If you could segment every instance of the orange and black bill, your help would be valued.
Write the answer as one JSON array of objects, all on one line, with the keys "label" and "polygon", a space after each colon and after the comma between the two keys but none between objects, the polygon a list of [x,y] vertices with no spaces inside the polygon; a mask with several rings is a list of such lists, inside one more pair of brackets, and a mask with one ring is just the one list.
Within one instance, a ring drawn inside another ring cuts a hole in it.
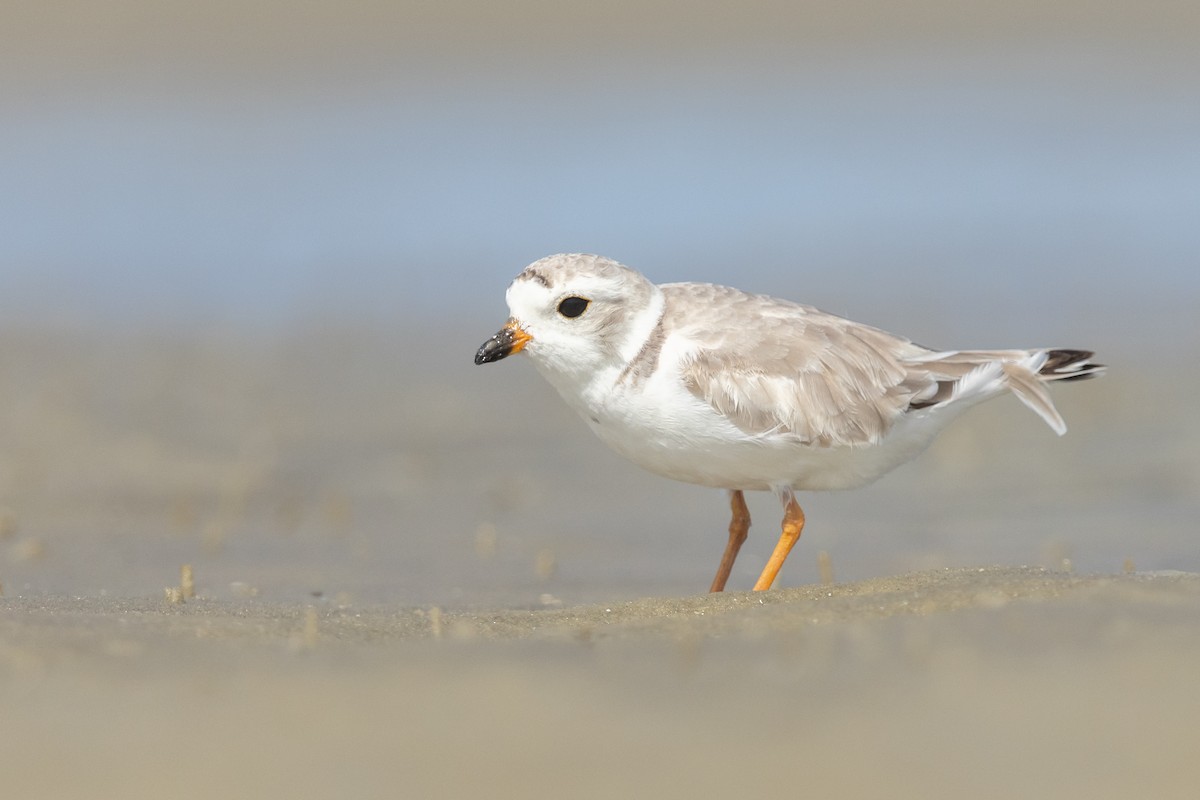
[{"label": "orange and black bill", "polygon": [[490,338],[480,347],[475,356],[475,365],[494,362],[521,351],[532,338],[529,334],[524,331],[516,321],[510,319],[497,333]]}]

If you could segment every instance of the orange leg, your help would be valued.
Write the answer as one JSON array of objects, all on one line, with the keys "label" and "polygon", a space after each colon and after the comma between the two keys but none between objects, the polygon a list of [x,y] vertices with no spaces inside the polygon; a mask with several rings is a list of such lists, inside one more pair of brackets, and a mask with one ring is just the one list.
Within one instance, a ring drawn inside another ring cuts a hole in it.
[{"label": "orange leg", "polygon": [[732,490],[730,494],[730,502],[732,514],[729,530],[729,538],[719,568],[710,588],[710,592],[718,592],[723,591],[741,546],[746,540],[751,522],[750,515],[741,490]]},{"label": "orange leg", "polygon": [[792,492],[788,490],[781,496],[784,500],[784,516],[780,538],[769,560],[754,587],[756,591],[769,589],[793,547],[798,540],[804,527],[805,517]]}]

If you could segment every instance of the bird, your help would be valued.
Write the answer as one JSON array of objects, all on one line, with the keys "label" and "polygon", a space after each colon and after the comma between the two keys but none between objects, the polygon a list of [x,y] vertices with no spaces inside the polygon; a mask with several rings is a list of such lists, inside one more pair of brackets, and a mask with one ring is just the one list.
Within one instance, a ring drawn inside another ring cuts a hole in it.
[{"label": "bird", "polygon": [[1067,430],[1047,391],[1046,383],[1094,378],[1106,367],[1092,362],[1093,352],[1079,349],[933,350],[877,328],[784,299],[708,283],[654,283],[634,269],[596,254],[562,253],[537,260],[519,272],[506,291],[509,320],[475,352],[477,366],[523,354],[606,445],[635,464],[667,478],[728,491],[731,513],[727,543],[709,591],[723,591],[751,523],[744,491],[770,491],[778,497],[783,510],[779,539],[753,589],[770,589],[806,522],[795,491],[859,489],[920,454],[947,425],[971,406],[1011,392],[1061,436]]}]

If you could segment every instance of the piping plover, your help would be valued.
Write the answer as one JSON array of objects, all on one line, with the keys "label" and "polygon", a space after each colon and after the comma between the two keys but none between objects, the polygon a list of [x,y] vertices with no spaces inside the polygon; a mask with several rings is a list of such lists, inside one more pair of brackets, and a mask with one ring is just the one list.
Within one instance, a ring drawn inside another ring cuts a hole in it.
[{"label": "piping plover", "polygon": [[1069,349],[935,351],[884,331],[792,302],[715,285],[696,283],[653,284],[639,272],[597,255],[559,254],[532,263],[514,279],[505,294],[511,315],[507,323],[478,349],[474,363],[483,365],[522,351],[606,444],[638,465],[668,478],[729,490],[732,514],[727,545],[710,591],[722,591],[751,522],[742,492],[767,489],[779,496],[784,512],[780,540],[753,589],[768,590],[803,528],[804,517],[793,491],[847,489],[863,486],[919,454],[960,412],[988,398],[1011,392],[1060,435],[1067,429],[1043,385],[1052,381],[1085,379],[1101,374],[1103,366],[1090,362],[1091,351]]}]

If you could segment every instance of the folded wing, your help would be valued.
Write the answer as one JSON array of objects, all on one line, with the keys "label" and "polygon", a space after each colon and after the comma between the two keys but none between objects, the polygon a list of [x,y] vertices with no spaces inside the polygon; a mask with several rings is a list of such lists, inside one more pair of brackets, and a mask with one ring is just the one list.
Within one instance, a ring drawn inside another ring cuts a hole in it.
[{"label": "folded wing", "polygon": [[687,388],[751,436],[784,435],[817,446],[845,446],[874,444],[882,439],[916,396],[930,392],[937,382],[923,369],[913,370],[904,359],[930,352],[904,339],[812,308],[760,295],[750,295],[724,287],[694,284],[663,286],[665,292],[691,295],[687,308],[703,312],[672,323],[694,346],[683,360],[681,372]]}]

